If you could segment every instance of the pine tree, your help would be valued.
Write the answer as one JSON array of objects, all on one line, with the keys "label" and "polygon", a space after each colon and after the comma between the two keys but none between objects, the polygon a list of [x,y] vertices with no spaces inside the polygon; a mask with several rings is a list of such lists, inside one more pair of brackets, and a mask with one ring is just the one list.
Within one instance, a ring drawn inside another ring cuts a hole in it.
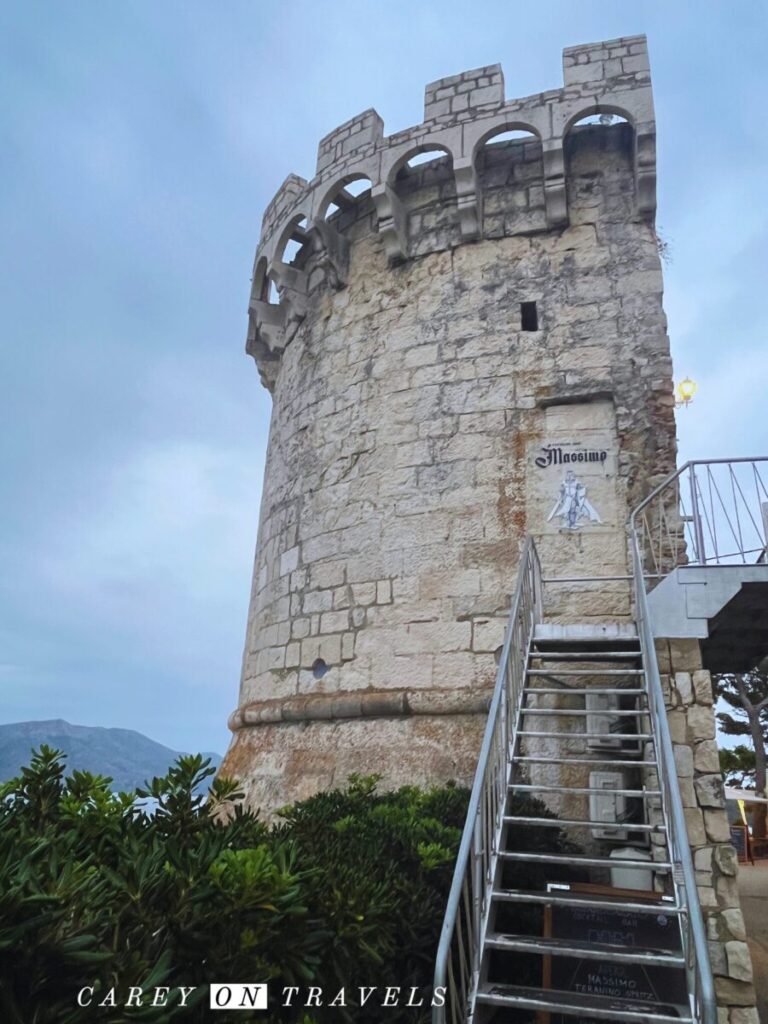
[{"label": "pine tree", "polygon": [[[718,695],[731,709],[717,714],[721,730],[725,735],[744,736],[750,737],[754,753],[754,781],[756,796],[766,797],[766,749],[768,745],[768,673],[756,669],[744,674],[725,674],[717,678],[716,685]],[[755,838],[766,838],[766,804],[757,804],[753,818],[753,827]]]},{"label": "pine tree", "polygon": [[738,745],[732,748],[722,748],[719,752],[720,767],[725,780],[726,784],[745,789],[753,789],[755,785],[755,753],[753,749],[744,745]]}]

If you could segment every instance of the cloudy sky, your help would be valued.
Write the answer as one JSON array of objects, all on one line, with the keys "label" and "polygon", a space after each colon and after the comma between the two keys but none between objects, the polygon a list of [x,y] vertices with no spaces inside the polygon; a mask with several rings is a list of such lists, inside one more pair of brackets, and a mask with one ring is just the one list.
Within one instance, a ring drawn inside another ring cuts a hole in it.
[{"label": "cloudy sky", "polygon": [[660,226],[674,258],[666,273],[666,302],[677,375],[699,380],[700,396],[679,418],[683,458],[768,451],[765,392],[768,379],[766,50],[768,7],[755,2],[487,2],[360,0],[98,2],[7,0],[0,9],[0,174],[2,341],[0,351],[0,721],[61,717],[80,724],[132,727],[178,749],[226,749],[226,715],[235,706],[270,403],[243,348],[251,264],[263,208],[288,172],[312,176],[319,137],[365,107],[376,106],[389,134],[421,121],[423,86],[432,79],[501,61],[510,98],[561,85],[561,47],[640,32],[649,34],[659,130]]}]

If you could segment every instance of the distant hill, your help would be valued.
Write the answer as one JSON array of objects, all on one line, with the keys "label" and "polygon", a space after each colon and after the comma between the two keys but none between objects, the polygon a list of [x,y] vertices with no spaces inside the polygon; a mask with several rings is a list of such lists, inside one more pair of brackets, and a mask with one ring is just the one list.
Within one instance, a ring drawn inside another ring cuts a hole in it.
[{"label": "distant hill", "polygon": [[[74,725],[60,719],[56,720],[23,722],[0,725],[0,782],[17,776],[21,767],[29,763],[32,749],[44,743],[65,753],[67,770],[85,770],[113,778],[113,790],[132,790],[154,776],[164,775],[179,753],[135,731],[117,728],[90,727]],[[204,753],[210,758],[213,767],[218,767],[222,758],[216,753]]]}]

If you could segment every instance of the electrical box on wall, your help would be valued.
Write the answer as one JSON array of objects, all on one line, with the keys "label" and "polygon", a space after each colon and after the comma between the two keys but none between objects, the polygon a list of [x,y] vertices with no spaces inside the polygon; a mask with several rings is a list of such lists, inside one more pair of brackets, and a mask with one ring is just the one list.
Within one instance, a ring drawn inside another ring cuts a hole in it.
[{"label": "electrical box on wall", "polygon": [[[590,819],[595,822],[603,822],[607,825],[621,824],[627,817],[627,798],[616,790],[626,789],[625,776],[624,771],[591,772],[589,778],[589,788],[604,791],[590,794]],[[592,828],[592,836],[597,839],[626,841],[629,830],[612,828]]]},{"label": "electrical box on wall", "polygon": [[611,711],[620,711],[619,694],[586,693],[587,733],[592,737],[587,742],[588,747],[593,750],[639,752],[640,744],[618,738],[617,734],[626,734],[636,730],[637,719],[628,715],[610,714]]}]

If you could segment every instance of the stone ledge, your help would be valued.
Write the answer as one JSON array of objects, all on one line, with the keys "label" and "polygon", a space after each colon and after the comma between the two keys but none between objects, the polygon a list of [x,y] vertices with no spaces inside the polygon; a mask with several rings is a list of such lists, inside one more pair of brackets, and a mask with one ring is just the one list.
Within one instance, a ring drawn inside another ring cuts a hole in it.
[{"label": "stone ledge", "polygon": [[334,721],[349,719],[393,718],[417,715],[434,716],[472,714],[487,714],[492,696],[492,689],[454,689],[422,690],[410,689],[350,691],[253,702],[236,710],[229,718],[228,725],[233,732],[253,726],[325,720]]}]

